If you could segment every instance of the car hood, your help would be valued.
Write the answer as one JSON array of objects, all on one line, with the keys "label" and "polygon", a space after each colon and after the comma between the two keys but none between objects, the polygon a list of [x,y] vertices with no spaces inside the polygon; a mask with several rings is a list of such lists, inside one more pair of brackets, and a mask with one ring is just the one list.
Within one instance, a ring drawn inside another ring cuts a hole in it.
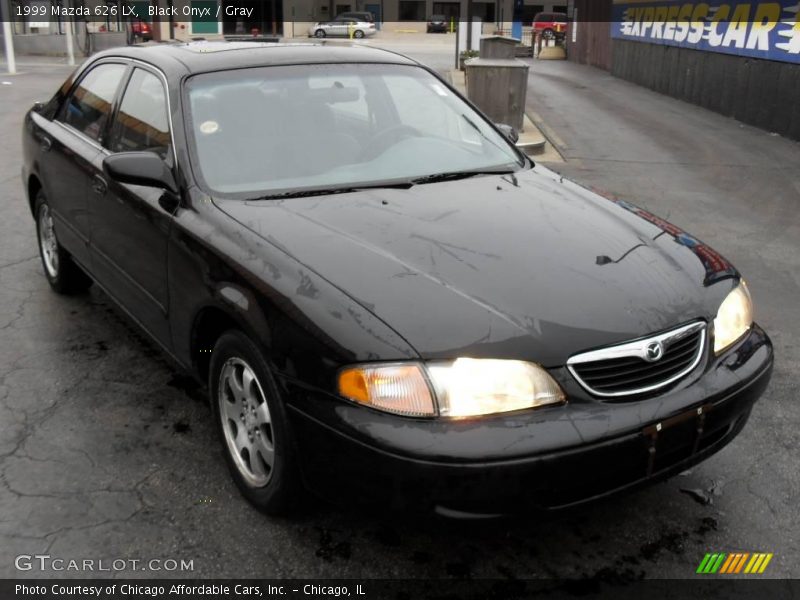
[{"label": "car hood", "polygon": [[563,365],[573,353],[642,336],[700,318],[710,320],[739,275],[720,255],[679,229],[630,204],[608,200],[538,166],[513,176],[486,176],[445,183],[420,185],[407,189],[382,189],[315,197],[248,202],[214,199],[223,211],[348,294],[405,338],[425,360],[463,356],[513,358],[536,361],[548,367]]}]

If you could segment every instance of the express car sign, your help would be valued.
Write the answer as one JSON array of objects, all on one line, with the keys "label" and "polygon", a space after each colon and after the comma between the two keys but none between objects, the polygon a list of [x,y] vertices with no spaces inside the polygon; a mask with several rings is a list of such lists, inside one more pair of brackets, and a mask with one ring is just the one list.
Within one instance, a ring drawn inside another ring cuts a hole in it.
[{"label": "express car sign", "polygon": [[693,0],[614,0],[612,34],[614,38],[685,47],[700,50],[725,53],[800,64],[800,0],[783,0],[740,2],[704,2]]}]

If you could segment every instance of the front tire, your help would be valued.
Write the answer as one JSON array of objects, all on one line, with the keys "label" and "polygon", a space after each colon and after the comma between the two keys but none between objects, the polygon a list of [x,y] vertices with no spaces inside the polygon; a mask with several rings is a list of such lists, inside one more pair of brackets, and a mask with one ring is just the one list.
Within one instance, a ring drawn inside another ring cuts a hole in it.
[{"label": "front tire", "polygon": [[316,38],[324,38],[326,37],[326,33],[324,30],[320,29],[317,29],[314,34]]},{"label": "front tire", "polygon": [[76,265],[69,254],[59,243],[56,234],[53,214],[42,190],[38,190],[35,201],[35,209],[37,229],[37,237],[40,256],[45,275],[49,284],[54,291],[60,294],[69,295],[80,293],[86,290],[92,283],[91,279]]},{"label": "front tire", "polygon": [[294,446],[284,405],[263,354],[251,340],[239,331],[231,330],[220,337],[212,353],[209,378],[209,387],[213,410],[226,461],[234,481],[245,498],[261,511],[271,515],[287,514],[293,508],[301,487],[299,474],[296,465]]}]

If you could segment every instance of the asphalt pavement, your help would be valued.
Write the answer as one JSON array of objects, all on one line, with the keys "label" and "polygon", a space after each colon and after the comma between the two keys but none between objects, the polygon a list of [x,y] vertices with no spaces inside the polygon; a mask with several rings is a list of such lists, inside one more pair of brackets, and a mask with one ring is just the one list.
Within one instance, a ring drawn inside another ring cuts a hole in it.
[{"label": "asphalt pavement", "polygon": [[668,481],[560,518],[485,522],[411,518],[402,514],[361,513],[315,501],[293,519],[273,519],[256,512],[240,497],[228,476],[204,397],[186,379],[176,374],[158,351],[97,289],[71,299],[50,293],[37,254],[34,228],[19,179],[21,119],[34,100],[48,99],[69,70],[45,60],[27,62],[20,58],[20,76],[0,76],[0,360],[0,577],[84,576],[88,573],[15,570],[17,555],[46,554],[67,559],[174,559],[194,562],[192,572],[128,570],[111,574],[121,576],[413,578],[417,577],[494,578],[598,577],[619,583],[644,577],[690,577],[706,552],[762,551],[775,553],[765,577],[800,577],[796,506],[799,479],[797,453],[799,332],[797,301],[800,284],[800,145],[615,79],[604,73],[565,62],[533,64],[528,107],[538,115],[566,161],[552,166],[583,184],[636,203],[682,226],[725,254],[747,276],[756,303],[757,319],[773,337],[777,359],[773,381],[743,433],[719,454],[689,472]]}]

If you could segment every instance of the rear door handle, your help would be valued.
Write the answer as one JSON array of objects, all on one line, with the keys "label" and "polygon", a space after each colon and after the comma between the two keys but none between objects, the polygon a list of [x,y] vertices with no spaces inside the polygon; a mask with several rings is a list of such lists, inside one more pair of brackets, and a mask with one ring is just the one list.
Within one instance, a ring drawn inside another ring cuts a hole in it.
[{"label": "rear door handle", "polygon": [[48,152],[52,147],[52,141],[49,137],[45,136],[42,136],[40,142],[40,147],[43,152]]},{"label": "rear door handle", "polygon": [[99,195],[103,195],[107,192],[108,188],[107,184],[104,178],[99,175],[94,175],[92,182],[92,187],[93,191]]}]

